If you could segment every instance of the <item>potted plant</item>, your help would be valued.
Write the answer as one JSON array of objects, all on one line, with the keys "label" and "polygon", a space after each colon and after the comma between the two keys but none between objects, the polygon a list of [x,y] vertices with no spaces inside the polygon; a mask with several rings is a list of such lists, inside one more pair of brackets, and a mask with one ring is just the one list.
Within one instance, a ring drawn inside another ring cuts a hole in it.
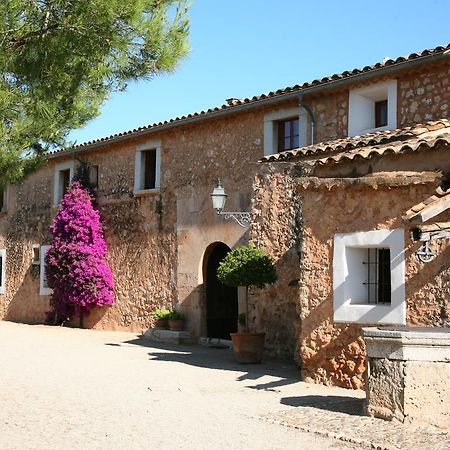
[{"label": "potted plant", "polygon": [[153,311],[152,311],[151,315],[155,320],[154,327],[156,328],[163,329],[167,329],[168,327],[168,319],[170,315],[170,311],[166,309],[162,308],[164,309],[157,309]]},{"label": "potted plant", "polygon": [[172,331],[180,331],[183,329],[184,315],[180,312],[176,310],[171,310],[169,313],[168,317],[169,329]]},{"label": "potted plant", "polygon": [[250,287],[263,288],[265,285],[274,283],[277,278],[275,266],[272,260],[262,249],[257,247],[250,243],[249,245],[237,247],[226,255],[219,265],[217,272],[217,276],[220,282],[226,285],[237,287],[241,286],[246,288],[245,293],[245,313],[239,315],[239,322],[243,327],[243,332],[230,333],[236,358],[241,363],[261,363],[264,345],[265,333],[250,333],[248,319],[248,292]]}]

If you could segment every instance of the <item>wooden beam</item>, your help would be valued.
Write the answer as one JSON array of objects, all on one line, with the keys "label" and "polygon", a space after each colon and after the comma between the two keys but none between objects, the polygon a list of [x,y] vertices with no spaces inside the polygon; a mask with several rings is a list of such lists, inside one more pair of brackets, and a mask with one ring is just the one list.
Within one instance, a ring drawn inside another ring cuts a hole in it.
[{"label": "wooden beam", "polygon": [[443,230],[450,229],[450,222],[433,222],[435,223],[418,225],[417,228],[421,230],[419,231],[426,232],[441,231]]},{"label": "wooden beam", "polygon": [[416,240],[423,241],[428,241],[440,239],[449,239],[450,237],[450,230],[445,230],[429,232],[423,232],[419,230],[419,234],[418,239],[416,237]]},{"label": "wooden beam", "polygon": [[416,224],[423,223],[435,217],[444,211],[450,208],[450,196],[449,194],[427,205],[422,209],[414,215],[408,219],[411,224]]}]

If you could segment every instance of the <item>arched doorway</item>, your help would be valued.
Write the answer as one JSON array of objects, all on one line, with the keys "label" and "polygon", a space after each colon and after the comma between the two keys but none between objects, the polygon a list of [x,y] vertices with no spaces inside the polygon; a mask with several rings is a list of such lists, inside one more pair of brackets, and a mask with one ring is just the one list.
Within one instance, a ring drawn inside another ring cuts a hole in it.
[{"label": "arched doorway", "polygon": [[238,299],[237,288],[225,286],[218,280],[216,274],[219,264],[230,250],[228,246],[219,242],[211,245],[207,250],[205,254],[204,267],[204,279],[206,283],[206,307],[207,337],[226,339],[230,339],[230,333],[237,331],[238,306]]}]

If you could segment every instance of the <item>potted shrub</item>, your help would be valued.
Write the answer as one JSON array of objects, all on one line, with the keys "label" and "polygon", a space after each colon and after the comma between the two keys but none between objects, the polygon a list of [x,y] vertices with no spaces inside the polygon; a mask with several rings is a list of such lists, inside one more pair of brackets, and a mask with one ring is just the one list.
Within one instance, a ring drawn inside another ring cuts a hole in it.
[{"label": "potted shrub", "polygon": [[180,312],[176,310],[171,310],[169,313],[168,317],[169,329],[172,331],[179,331],[183,330],[184,315]]},{"label": "potted shrub", "polygon": [[154,326],[155,328],[166,329],[168,328],[168,319],[170,315],[170,311],[166,309],[157,309],[153,311],[152,311],[151,315],[155,320]]},{"label": "potted shrub", "polygon": [[236,358],[241,363],[261,363],[264,344],[265,333],[250,333],[248,323],[248,292],[250,287],[263,288],[265,285],[274,283],[277,279],[276,270],[273,261],[262,249],[250,244],[249,245],[237,247],[226,255],[219,265],[217,275],[219,281],[226,285],[237,287],[242,286],[246,288],[245,293],[245,314],[239,314],[239,322],[243,327],[243,332],[231,333],[233,348]]}]

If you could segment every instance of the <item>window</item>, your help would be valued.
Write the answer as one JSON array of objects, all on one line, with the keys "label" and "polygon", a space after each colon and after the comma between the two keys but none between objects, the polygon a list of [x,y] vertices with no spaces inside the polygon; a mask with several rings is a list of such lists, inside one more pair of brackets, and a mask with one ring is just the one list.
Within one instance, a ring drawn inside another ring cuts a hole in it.
[{"label": "window", "polygon": [[350,90],[349,97],[349,108],[348,131],[349,136],[353,136],[373,131],[392,129],[397,127],[397,80],[391,80],[385,82],[372,85],[367,87]]},{"label": "window", "polygon": [[88,179],[90,187],[96,189],[94,188],[98,188],[98,165],[93,165],[88,167]]},{"label": "window", "polygon": [[307,145],[307,112],[301,107],[295,107],[275,111],[265,114],[264,119],[264,155],[269,155],[274,154],[280,151],[284,151],[305,146]]},{"label": "window", "polygon": [[388,101],[386,100],[383,100],[375,102],[375,126],[376,128],[383,127],[388,125]]},{"label": "window", "polygon": [[405,273],[404,248],[404,229],[382,230],[341,234],[336,234],[334,240],[333,269],[333,295],[334,317],[335,322],[373,324],[405,324],[406,314],[405,289],[404,285]]},{"label": "window", "polygon": [[294,149],[299,147],[299,117],[295,118],[284,120],[278,122],[278,152]]},{"label": "window", "polygon": [[52,289],[48,287],[47,278],[45,268],[45,256],[50,247],[50,245],[43,245],[42,247],[41,245],[40,256],[40,289],[39,294],[42,295],[48,295],[52,293],[53,291]]},{"label": "window", "polygon": [[362,283],[366,286],[368,304],[391,303],[391,290],[390,267],[390,252],[389,248],[368,248],[362,251],[366,252],[366,259],[361,263],[367,267],[367,274],[366,281]]},{"label": "window", "polygon": [[134,192],[137,193],[154,192],[159,190],[160,184],[161,147],[160,142],[150,141],[137,146],[135,166],[135,175]]},{"label": "window", "polygon": [[55,168],[54,191],[54,206],[57,206],[65,193],[69,184],[73,177],[74,173],[74,165],[73,161],[70,161],[58,164],[57,164]]},{"label": "window", "polygon": [[32,264],[35,265],[39,265],[40,263],[40,247],[38,244],[34,244],[33,246],[32,244]]},{"label": "window", "polygon": [[156,150],[146,150],[142,152],[143,164],[143,189],[155,189],[156,185]]},{"label": "window", "polygon": [[0,212],[3,212],[7,210],[6,193],[6,189],[2,189],[4,190],[0,190]]},{"label": "window", "polygon": [[6,281],[6,250],[4,249],[0,249],[0,294],[4,294],[5,293]]}]

